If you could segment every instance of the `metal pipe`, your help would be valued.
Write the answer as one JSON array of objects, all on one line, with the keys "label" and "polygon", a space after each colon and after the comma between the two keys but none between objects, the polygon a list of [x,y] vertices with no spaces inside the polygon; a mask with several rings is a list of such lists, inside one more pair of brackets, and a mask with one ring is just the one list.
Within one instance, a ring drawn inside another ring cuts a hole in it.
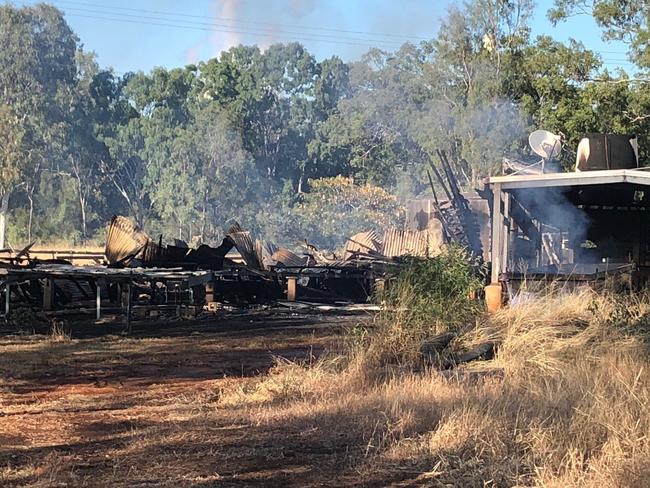
[{"label": "metal pipe", "polygon": [[97,282],[96,287],[96,318],[98,321],[101,317],[101,288],[99,282]]},{"label": "metal pipe", "polygon": [[126,316],[128,332],[130,335],[132,332],[131,316],[132,302],[132,297],[131,299],[132,291],[132,284],[129,280],[129,282],[127,286],[127,307]]}]

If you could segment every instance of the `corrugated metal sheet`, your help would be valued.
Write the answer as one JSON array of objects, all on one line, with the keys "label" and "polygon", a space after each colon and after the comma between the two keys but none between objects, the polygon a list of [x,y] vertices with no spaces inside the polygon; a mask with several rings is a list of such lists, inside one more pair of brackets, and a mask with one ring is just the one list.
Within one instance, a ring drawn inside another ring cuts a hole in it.
[{"label": "corrugated metal sheet", "polygon": [[122,216],[113,216],[107,230],[107,237],[106,241],[105,254],[110,264],[122,263],[129,260],[135,256],[146,246],[149,241],[148,235],[129,219]]},{"label": "corrugated metal sheet", "polygon": [[242,256],[248,267],[256,269],[262,269],[262,265],[259,261],[256,253],[254,247],[250,232],[243,230],[239,224],[235,223],[228,231],[227,236],[231,238],[235,246]]},{"label": "corrugated metal sheet", "polygon": [[272,260],[277,264],[287,266],[306,266],[308,263],[308,257],[304,256],[302,257],[285,248],[281,248],[274,252],[272,256]]},{"label": "corrugated metal sheet", "polygon": [[428,241],[428,230],[420,231],[389,229],[385,232],[382,253],[388,257],[403,256],[408,255],[412,256],[425,257],[429,256]]},{"label": "corrugated metal sheet", "polygon": [[180,247],[172,245],[161,245],[149,240],[143,249],[141,255],[141,260],[143,265],[166,263],[178,263],[184,260],[190,250],[188,247]]},{"label": "corrugated metal sheet", "polygon": [[350,259],[359,253],[366,254],[379,253],[382,247],[382,242],[375,230],[365,231],[354,235],[347,240],[344,256],[344,260]]},{"label": "corrugated metal sheet", "polygon": [[255,251],[258,260],[266,271],[276,262],[272,259],[273,254],[278,250],[278,246],[271,242],[266,241],[256,240],[255,245]]}]

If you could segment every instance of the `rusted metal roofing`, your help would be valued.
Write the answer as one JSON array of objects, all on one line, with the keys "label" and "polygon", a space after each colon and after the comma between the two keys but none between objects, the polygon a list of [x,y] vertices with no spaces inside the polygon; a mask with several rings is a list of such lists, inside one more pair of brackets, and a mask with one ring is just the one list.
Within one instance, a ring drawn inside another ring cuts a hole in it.
[{"label": "rusted metal roofing", "polygon": [[268,270],[275,262],[272,257],[274,252],[278,250],[278,246],[271,242],[267,241],[255,240],[255,252],[257,256],[258,261],[262,264],[264,270]]},{"label": "rusted metal roofing", "polygon": [[296,266],[306,266],[308,263],[308,257],[304,256],[299,256],[291,251],[285,248],[281,248],[274,252],[271,259],[277,264],[291,267]]},{"label": "rusted metal roofing", "polygon": [[400,230],[392,228],[386,231],[384,237],[384,241],[382,250],[382,254],[388,257],[402,256],[407,255],[423,257],[429,256],[429,242],[427,230],[422,231]]},{"label": "rusted metal roofing", "polygon": [[106,241],[105,254],[110,264],[123,263],[130,260],[138,254],[147,244],[150,240],[148,235],[129,219],[122,216],[113,216],[107,230],[107,237]]},{"label": "rusted metal roofing", "polygon": [[359,254],[373,254],[380,253],[382,246],[382,241],[375,230],[369,230],[371,231],[361,232],[354,235],[347,240],[344,256],[344,260],[350,259]]},{"label": "rusted metal roofing", "polygon": [[262,269],[262,266],[258,259],[258,255],[255,251],[250,232],[243,230],[241,226],[236,222],[227,232],[227,236],[231,239],[243,258],[247,266],[256,269]]}]

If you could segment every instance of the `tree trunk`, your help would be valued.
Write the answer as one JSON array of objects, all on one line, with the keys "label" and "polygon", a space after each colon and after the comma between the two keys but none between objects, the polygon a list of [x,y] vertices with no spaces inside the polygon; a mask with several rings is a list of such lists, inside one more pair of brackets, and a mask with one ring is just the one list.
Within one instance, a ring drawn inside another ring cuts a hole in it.
[{"label": "tree trunk", "polygon": [[304,168],[301,172],[298,183],[297,189],[297,193],[299,194],[303,192],[303,186],[304,172]]},{"label": "tree trunk", "polygon": [[200,233],[202,237],[201,238],[203,241],[205,234],[206,236],[206,205],[204,202],[202,210],[202,218],[201,231]]},{"label": "tree trunk", "polygon": [[4,249],[5,247],[6,218],[8,212],[9,200],[9,192],[5,192],[2,196],[0,202],[0,249]]},{"label": "tree trunk", "polygon": [[34,206],[33,199],[33,195],[29,193],[28,197],[29,203],[29,209],[28,230],[28,244],[32,242],[32,234],[33,214]]},{"label": "tree trunk", "polygon": [[86,206],[86,198],[82,197],[80,192],[80,199],[79,197],[81,213],[82,221],[82,234],[83,242],[85,243],[87,239],[87,229]]}]

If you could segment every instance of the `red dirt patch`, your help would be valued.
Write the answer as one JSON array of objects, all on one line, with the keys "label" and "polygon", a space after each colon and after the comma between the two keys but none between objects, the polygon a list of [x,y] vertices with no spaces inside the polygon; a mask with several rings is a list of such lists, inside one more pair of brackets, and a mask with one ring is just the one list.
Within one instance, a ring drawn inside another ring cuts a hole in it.
[{"label": "red dirt patch", "polygon": [[[209,331],[179,334],[171,327],[158,337],[150,330],[131,337],[107,336],[56,342],[45,336],[7,336],[0,339],[0,483],[4,486],[288,486],[320,485],[344,465],[346,446],[314,446],[310,436],[280,428],[261,428],[245,423],[237,410],[217,407],[217,402],[222,389],[245,384],[269,369],[276,356],[306,360],[338,347],[341,327],[353,325],[359,320],[352,317],[328,317],[326,322],[314,317],[311,327],[303,321],[295,328],[285,325],[267,330],[257,327],[247,330],[222,324],[225,332]],[[331,453],[342,452],[339,460]]]}]

